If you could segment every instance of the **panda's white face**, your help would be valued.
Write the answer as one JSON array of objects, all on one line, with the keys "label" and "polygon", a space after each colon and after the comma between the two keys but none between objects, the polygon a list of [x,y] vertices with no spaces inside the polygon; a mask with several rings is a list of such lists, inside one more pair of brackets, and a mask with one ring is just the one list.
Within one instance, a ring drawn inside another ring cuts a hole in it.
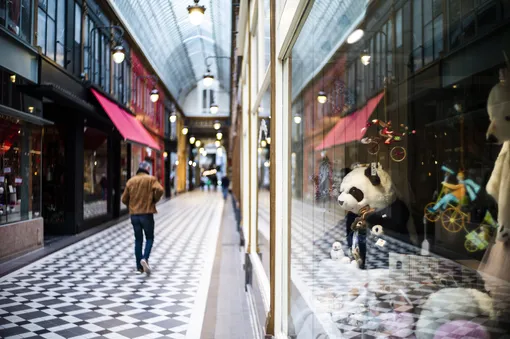
[{"label": "panda's white face", "polygon": [[370,168],[362,167],[358,167],[345,176],[340,187],[340,194],[338,198],[338,202],[343,209],[354,213],[358,213],[360,209],[369,206],[376,209],[381,209],[392,203],[396,198],[389,175],[379,167],[377,170],[377,176],[370,177]]}]

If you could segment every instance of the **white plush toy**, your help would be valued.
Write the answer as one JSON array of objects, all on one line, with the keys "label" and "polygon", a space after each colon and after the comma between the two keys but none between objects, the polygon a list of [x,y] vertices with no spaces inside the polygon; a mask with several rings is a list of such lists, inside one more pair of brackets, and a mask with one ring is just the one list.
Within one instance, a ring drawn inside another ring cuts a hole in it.
[{"label": "white plush toy", "polygon": [[352,260],[349,257],[345,256],[343,249],[342,251],[342,246],[340,242],[337,242],[333,243],[332,248],[330,252],[331,259],[334,261],[338,261],[344,264],[348,264],[357,265],[357,264],[354,260],[350,261]]},{"label": "white plush toy", "polygon": [[[469,325],[475,319],[483,319],[496,320],[496,315],[494,310],[492,298],[486,294],[474,289],[462,288],[446,288],[430,295],[428,299],[422,306],[420,317],[416,325],[416,339],[423,339],[446,338],[460,338],[461,336],[454,336],[456,330],[463,327],[466,331]],[[474,336],[468,333],[462,337],[477,338],[489,338],[482,334],[485,332],[482,325],[478,328],[474,329],[478,334]]]}]

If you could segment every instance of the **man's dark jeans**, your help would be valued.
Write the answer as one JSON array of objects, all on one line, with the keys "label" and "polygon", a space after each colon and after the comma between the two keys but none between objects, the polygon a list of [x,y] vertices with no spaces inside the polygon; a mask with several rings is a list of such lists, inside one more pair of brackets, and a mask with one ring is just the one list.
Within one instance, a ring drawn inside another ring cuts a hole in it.
[{"label": "man's dark jeans", "polygon": [[[140,263],[141,259],[149,260],[150,253],[152,248],[154,237],[154,214],[141,214],[139,215],[131,215],[131,221],[133,226],[135,238],[135,249],[136,265],[138,270],[144,270]],[[145,234],[146,241],[145,248],[142,256],[143,234]]]}]

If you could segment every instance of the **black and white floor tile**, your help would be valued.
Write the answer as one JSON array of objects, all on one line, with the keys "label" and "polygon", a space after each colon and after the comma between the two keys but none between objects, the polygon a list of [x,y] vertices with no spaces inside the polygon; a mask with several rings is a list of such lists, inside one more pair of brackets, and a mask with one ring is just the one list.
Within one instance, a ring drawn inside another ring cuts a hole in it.
[{"label": "black and white floor tile", "polygon": [[153,269],[151,276],[135,274],[135,261],[133,252],[134,240],[131,224],[126,221],[64,249],[11,274],[0,278],[0,338],[78,338],[82,339],[103,338],[199,338],[204,314],[211,273],[224,203],[221,194],[199,192],[182,195],[159,206],[160,213],[156,216],[155,240],[150,262]]}]

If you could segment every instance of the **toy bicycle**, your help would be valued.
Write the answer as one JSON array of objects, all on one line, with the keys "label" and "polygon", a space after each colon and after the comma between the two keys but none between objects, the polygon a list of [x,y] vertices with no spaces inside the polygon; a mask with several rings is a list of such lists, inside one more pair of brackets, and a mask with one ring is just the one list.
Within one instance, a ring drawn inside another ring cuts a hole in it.
[{"label": "toy bicycle", "polygon": [[[444,207],[434,210],[435,205],[441,204],[441,201],[450,190],[445,183],[443,185],[439,193],[435,202],[431,202],[426,205],[424,209],[424,214],[426,219],[431,222],[436,222],[440,219],[443,227],[449,232],[456,233],[464,230],[467,234],[466,236],[465,247],[467,251],[472,252],[485,249],[488,245],[488,240],[493,230],[497,229],[497,224],[494,220],[491,214],[487,211],[483,221],[474,231],[467,231],[466,224],[470,224],[471,214],[467,209],[468,205],[468,199],[474,201],[481,187],[470,179],[462,181],[467,193],[465,197],[460,201],[448,201]],[[454,175],[456,173],[443,165],[442,169],[445,173],[444,183],[450,175]]]},{"label": "toy bicycle", "polygon": [[[384,122],[375,118],[373,121],[368,123],[367,126],[363,130],[364,132],[368,126],[377,125],[383,128],[377,133],[380,135],[373,137],[365,137],[360,140],[362,144],[369,145],[367,150],[369,154],[374,155],[378,154],[380,148],[380,144],[383,143],[387,145],[391,145],[393,143],[402,141],[403,136],[407,134],[415,134],[414,129],[412,132],[408,132],[408,127],[402,124],[400,125],[405,131],[401,133],[397,133],[391,129],[391,122]],[[397,162],[401,162],[406,158],[407,154],[406,149],[401,146],[393,146],[390,151],[390,156],[393,161]]]}]

